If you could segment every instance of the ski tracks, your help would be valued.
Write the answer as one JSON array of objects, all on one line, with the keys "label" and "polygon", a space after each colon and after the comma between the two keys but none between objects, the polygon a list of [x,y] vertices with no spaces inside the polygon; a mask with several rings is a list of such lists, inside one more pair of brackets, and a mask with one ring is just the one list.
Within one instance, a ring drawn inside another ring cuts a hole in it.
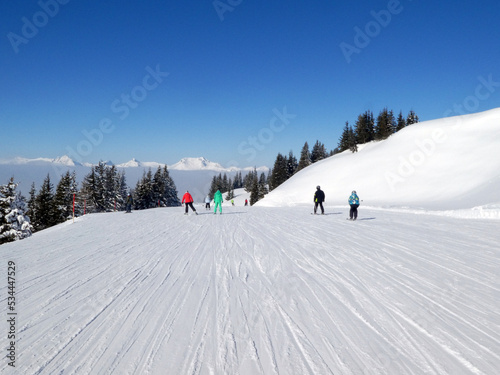
[{"label": "ski tracks", "polygon": [[[91,215],[77,220],[74,224],[51,229],[14,244],[3,245],[2,249],[11,249],[20,268],[18,298],[20,302],[19,329],[19,370],[26,374],[361,374],[444,374],[448,373],[493,374],[500,365],[500,318],[497,308],[499,301],[499,251],[495,223],[376,211],[367,213],[372,220],[352,222],[344,220],[344,215],[309,215],[307,208],[287,209],[226,207],[223,215],[205,214],[183,216],[179,209],[161,209],[137,212],[132,215],[111,214]],[[449,230],[457,225],[465,225],[465,230]]]}]

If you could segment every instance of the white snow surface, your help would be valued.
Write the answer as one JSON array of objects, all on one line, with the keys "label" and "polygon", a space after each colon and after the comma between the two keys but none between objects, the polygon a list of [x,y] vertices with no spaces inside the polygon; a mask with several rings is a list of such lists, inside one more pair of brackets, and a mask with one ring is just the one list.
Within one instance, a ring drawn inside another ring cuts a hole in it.
[{"label": "white snow surface", "polygon": [[[16,369],[8,366],[8,283],[0,284],[4,357],[0,364],[0,374],[443,374],[497,374],[500,367],[500,278],[499,183],[500,109],[483,113],[421,123],[400,131],[386,141],[364,145],[356,155],[348,152],[326,159],[296,174],[254,207],[242,206],[249,194],[237,189],[234,206],[224,202],[222,216],[206,210],[203,205],[196,205],[199,215],[183,215],[184,208],[163,208],[139,211],[87,215],[34,234],[29,238],[0,246],[0,264],[6,277],[8,261],[16,263]],[[319,183],[327,195],[326,215],[311,215],[314,189]],[[354,188],[362,200],[357,222],[348,221],[347,197]]]},{"label": "white snow surface", "polygon": [[362,145],[356,154],[348,151],[320,161],[299,172],[273,191],[257,205],[266,206],[280,206],[302,204],[312,204],[316,186],[320,185],[326,196],[326,201],[330,204],[346,204],[352,190],[356,190],[364,205],[383,207],[409,207],[415,209],[450,211],[454,210],[475,209],[474,217],[480,209],[484,215],[500,217],[500,108],[484,112],[423,122],[409,126],[383,141]]},{"label": "white snow surface", "polygon": [[[498,374],[500,363],[500,234],[497,220],[467,220],[450,217],[361,207],[358,221],[347,221],[347,206],[326,206],[326,215],[311,215],[311,206],[281,207],[242,207],[245,194],[239,191],[233,207],[224,202],[222,216],[197,205],[198,215],[184,215],[182,207],[87,215],[34,234],[31,238],[0,246],[1,269],[6,276],[8,260],[16,263],[16,369],[11,368],[5,355],[0,363],[0,374],[39,374]],[[1,284],[2,348],[7,349],[7,282]]]}]

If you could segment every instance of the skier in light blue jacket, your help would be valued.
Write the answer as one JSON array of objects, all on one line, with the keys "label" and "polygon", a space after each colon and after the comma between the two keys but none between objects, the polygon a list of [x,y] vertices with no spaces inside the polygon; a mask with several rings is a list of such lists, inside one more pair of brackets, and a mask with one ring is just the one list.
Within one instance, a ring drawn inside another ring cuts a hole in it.
[{"label": "skier in light blue jacket", "polygon": [[359,206],[359,198],[356,192],[356,191],[353,190],[348,200],[348,201],[350,205],[350,220],[356,220],[357,218],[357,209]]}]

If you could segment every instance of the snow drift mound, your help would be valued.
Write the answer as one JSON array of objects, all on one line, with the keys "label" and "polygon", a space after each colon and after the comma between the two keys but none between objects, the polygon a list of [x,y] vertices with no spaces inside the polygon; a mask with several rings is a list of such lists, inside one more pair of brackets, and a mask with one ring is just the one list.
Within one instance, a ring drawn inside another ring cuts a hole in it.
[{"label": "snow drift mound", "polygon": [[318,184],[325,192],[327,205],[345,204],[352,190],[356,190],[365,205],[375,206],[410,207],[438,210],[461,209],[479,206],[497,206],[500,201],[500,160],[498,156],[500,147],[500,108],[480,113],[422,122],[403,129],[386,140],[365,145],[356,154],[347,151],[318,162],[299,172],[256,204],[263,206],[277,206],[303,204],[312,204],[315,188]]}]

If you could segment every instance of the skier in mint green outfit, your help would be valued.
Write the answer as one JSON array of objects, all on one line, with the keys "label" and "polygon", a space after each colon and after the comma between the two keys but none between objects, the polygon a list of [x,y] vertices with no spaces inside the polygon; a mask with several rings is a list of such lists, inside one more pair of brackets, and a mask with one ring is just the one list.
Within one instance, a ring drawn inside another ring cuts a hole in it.
[{"label": "skier in mint green outfit", "polygon": [[214,202],[215,210],[214,208],[214,213],[215,215],[217,211],[217,207],[219,207],[219,211],[221,215],[222,211],[222,200],[223,202],[222,194],[219,189],[214,195]]}]

